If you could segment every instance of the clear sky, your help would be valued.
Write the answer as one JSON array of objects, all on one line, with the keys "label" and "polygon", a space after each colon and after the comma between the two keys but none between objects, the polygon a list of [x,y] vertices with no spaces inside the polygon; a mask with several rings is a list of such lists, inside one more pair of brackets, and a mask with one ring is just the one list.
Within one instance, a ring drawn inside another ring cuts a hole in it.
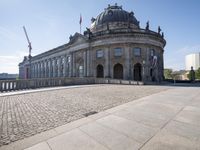
[{"label": "clear sky", "polygon": [[0,72],[18,73],[18,64],[23,60],[23,56],[28,54],[27,42],[22,27],[25,25],[30,39],[32,43],[32,54],[35,55],[54,48],[68,42],[70,34],[74,34],[75,32],[79,32],[79,24],[80,12],[82,15],[83,20],[82,25],[82,30],[90,26],[90,19],[97,16],[100,13],[106,8],[108,4],[113,4],[118,3],[118,5],[122,5],[125,10],[134,12],[136,17],[140,21],[140,25],[143,29],[149,19],[150,23],[150,29],[156,31],[158,26],[160,25],[163,32],[164,32],[167,43],[164,54],[164,60],[165,68],[171,68],[175,70],[184,69],[185,67],[185,55],[194,52],[200,52],[200,0],[0,0]]}]

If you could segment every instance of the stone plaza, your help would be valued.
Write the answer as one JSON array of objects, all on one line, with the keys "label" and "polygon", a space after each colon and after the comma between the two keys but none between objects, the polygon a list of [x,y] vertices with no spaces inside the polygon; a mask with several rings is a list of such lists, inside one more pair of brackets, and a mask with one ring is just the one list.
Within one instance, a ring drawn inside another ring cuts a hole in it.
[{"label": "stone plaza", "polygon": [[8,95],[2,94],[0,98],[0,114],[1,120],[0,129],[0,141],[1,145],[0,150],[63,150],[67,149],[82,150],[132,150],[136,149],[161,150],[200,150],[200,100],[199,102],[200,91],[199,87],[151,86],[115,85],[97,84],[95,85],[89,85],[61,87],[44,90],[21,91]]}]

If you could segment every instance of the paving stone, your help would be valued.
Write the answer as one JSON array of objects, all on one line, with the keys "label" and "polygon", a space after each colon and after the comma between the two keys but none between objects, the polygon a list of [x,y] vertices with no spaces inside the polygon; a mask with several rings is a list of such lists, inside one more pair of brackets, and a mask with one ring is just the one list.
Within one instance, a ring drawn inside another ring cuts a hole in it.
[{"label": "paving stone", "polygon": [[58,127],[54,129],[57,133],[61,133],[69,131],[76,128],[80,126],[88,123],[94,121],[88,118],[83,118],[81,119],[80,119],[76,121],[63,125]]},{"label": "paving stone", "polygon": [[[168,87],[144,86],[120,85],[92,85],[88,86],[79,86],[67,87],[44,89],[30,90],[11,93],[4,93],[0,95],[0,146],[25,138],[29,137],[42,132],[58,127],[56,130],[61,133],[71,128],[66,124],[85,117],[83,114],[93,111],[99,112],[104,111],[108,109],[111,111],[115,111],[120,108],[126,107],[126,104],[118,107],[113,109],[113,107],[135,100],[142,97],[168,89]],[[103,117],[107,112],[103,113],[96,114],[98,115],[88,117],[85,121],[89,119],[93,119],[94,120]],[[93,92],[95,91],[101,91],[99,92]]]},{"label": "paving stone", "polygon": [[187,138],[180,136],[179,136],[176,134],[171,133],[167,131],[163,131],[159,133],[154,137],[140,149],[143,150],[198,150],[200,149],[200,145],[194,141],[192,141]]},{"label": "paving stone", "polygon": [[43,143],[40,143],[36,145],[35,145],[32,147],[25,149],[26,150],[51,150],[46,142],[41,142]]},{"label": "paving stone", "polygon": [[186,123],[198,126],[200,126],[200,115],[199,111],[195,110],[191,110],[191,109],[189,110],[185,109],[177,115],[175,119],[175,120]]},{"label": "paving stone", "polygon": [[71,131],[60,135],[54,138],[50,139],[47,141],[51,149],[52,150],[67,150],[65,149],[74,150],[109,150],[106,147],[99,143],[94,140],[86,134],[79,130],[80,129],[76,129]]},{"label": "paving stone", "polygon": [[140,109],[141,110],[133,109],[135,108],[130,109],[129,107],[128,111],[126,108],[126,110],[122,110],[115,113],[114,114],[114,115],[125,118],[129,120],[135,121],[150,127],[158,129],[164,126],[164,124],[171,118],[167,116],[167,117],[162,115],[149,112],[144,111]]},{"label": "paving stone", "polygon": [[171,121],[170,123],[166,125],[166,127],[162,130],[166,130],[164,131],[169,132],[177,135],[180,136],[187,138],[192,141],[195,141],[196,143],[200,143],[200,128],[197,126],[186,123],[181,122],[177,121]]},{"label": "paving stone", "polygon": [[141,144],[126,136],[116,131],[101,125],[95,122],[94,122],[87,125],[81,126],[80,129],[91,137],[93,138],[100,143],[101,143],[107,147],[111,150],[137,150],[141,145]]},{"label": "paving stone", "polygon": [[133,140],[137,141],[141,143],[144,143],[152,137],[157,131],[156,129],[152,128],[149,127],[134,121],[131,121],[124,118],[119,117],[112,115],[110,115],[101,119],[97,120],[97,122],[105,126],[110,128],[111,129],[115,130],[129,137],[135,139]]}]

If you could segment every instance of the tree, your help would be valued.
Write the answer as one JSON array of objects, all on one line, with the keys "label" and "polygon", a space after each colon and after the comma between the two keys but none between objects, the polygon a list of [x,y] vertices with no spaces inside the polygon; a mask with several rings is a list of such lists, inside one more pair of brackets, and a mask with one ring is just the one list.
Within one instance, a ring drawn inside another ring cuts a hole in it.
[{"label": "tree", "polygon": [[164,75],[165,79],[172,79],[172,69],[164,69]]},{"label": "tree", "polygon": [[196,79],[200,79],[200,66],[197,71],[196,69],[195,75]]}]

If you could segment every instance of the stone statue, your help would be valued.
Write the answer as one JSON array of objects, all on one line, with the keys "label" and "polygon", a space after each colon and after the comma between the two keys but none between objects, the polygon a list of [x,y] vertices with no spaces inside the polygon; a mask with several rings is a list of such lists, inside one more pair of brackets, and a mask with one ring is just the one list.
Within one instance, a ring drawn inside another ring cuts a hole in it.
[{"label": "stone statue", "polygon": [[88,37],[90,40],[92,33],[89,28],[86,27],[86,30],[88,31],[86,31],[88,35]]},{"label": "stone statue", "polygon": [[163,31],[161,36],[162,36],[163,39],[164,37],[164,33]]},{"label": "stone statue", "polygon": [[158,26],[158,32],[160,35],[161,30],[160,26]]},{"label": "stone statue", "polygon": [[70,35],[69,40],[71,41],[73,37],[74,36]]},{"label": "stone statue", "polygon": [[149,30],[149,21],[147,21],[146,26],[146,30]]},{"label": "stone statue", "polygon": [[195,80],[195,70],[194,72],[193,67],[192,65],[190,72],[190,78],[191,82],[194,82]]},{"label": "stone statue", "polygon": [[91,19],[92,24],[94,22],[95,22],[96,19],[93,17]]}]

